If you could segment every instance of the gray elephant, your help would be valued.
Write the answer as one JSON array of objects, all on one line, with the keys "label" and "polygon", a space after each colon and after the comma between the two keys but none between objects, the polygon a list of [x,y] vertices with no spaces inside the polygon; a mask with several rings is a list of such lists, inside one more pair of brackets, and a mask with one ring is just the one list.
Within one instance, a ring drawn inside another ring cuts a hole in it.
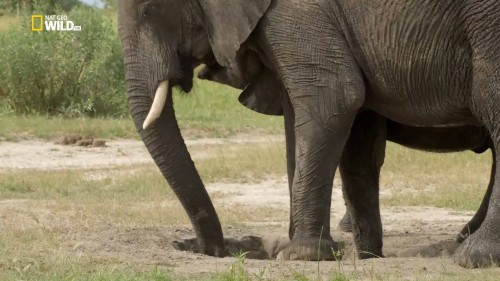
[{"label": "gray elephant", "polygon": [[[449,152],[465,151],[470,149],[476,153],[482,153],[490,147],[490,142],[487,136],[485,130],[477,127],[468,126],[447,128],[425,128],[406,126],[387,119],[386,132],[387,140],[407,147],[426,151],[442,153]],[[496,164],[495,163],[495,156],[493,153],[493,161],[491,171],[490,181],[485,194],[478,210],[472,218],[462,229],[456,237],[457,243],[462,243],[468,236],[476,231],[481,225],[486,215],[495,177]],[[339,228],[345,232],[352,232],[352,224],[350,214],[348,209],[339,223]],[[342,175],[343,166],[341,161],[340,168],[340,172]],[[473,134],[479,133],[478,136]]]},{"label": "gray elephant", "polygon": [[[385,137],[389,141],[411,148],[432,152],[444,153],[471,150],[477,153],[482,153],[489,148],[490,144],[488,133],[484,128],[473,126],[466,126],[443,128],[426,128],[403,125],[387,119],[382,128],[374,128],[370,123],[374,120],[385,119],[372,111],[361,110],[360,114],[355,121],[352,130],[352,136],[348,139],[345,149],[347,153],[353,153],[338,165],[341,175],[349,187],[342,190],[355,189],[352,185],[359,184],[370,184],[378,189],[381,163],[377,165],[375,170],[365,164],[365,159],[363,155],[359,156],[370,143],[364,142],[365,134],[370,132],[380,135],[376,138]],[[283,115],[282,96],[287,95],[283,87],[279,85],[279,81],[266,67],[255,52],[248,50],[241,50],[232,64],[233,68],[226,68],[221,66],[215,61],[208,62],[198,73],[198,78],[228,85],[244,90],[239,99],[242,104],[252,110],[267,115]],[[495,176],[495,158],[493,164],[490,181],[485,195],[476,214],[463,228],[457,236],[456,240],[459,244],[479,228],[486,215]],[[346,232],[352,232],[352,224],[348,208],[339,224],[340,229]],[[293,155],[288,155],[288,171],[294,171],[295,160]],[[356,173],[357,177],[349,176]],[[347,163],[354,160],[358,160],[353,163]],[[368,125],[362,124],[367,121]]]},{"label": "gray elephant", "polygon": [[[419,127],[460,126],[477,126],[487,128],[495,155],[500,147],[500,59],[496,47],[500,41],[500,2],[493,0],[478,1],[432,0],[427,1],[337,0],[296,1],[280,0],[148,0],[119,1],[119,31],[123,46],[130,110],[136,126],[148,150],[183,205],[194,227],[201,252],[217,256],[225,255],[223,235],[216,213],[183,141],[174,113],[171,87],[178,85],[186,92],[191,91],[194,66],[215,59],[221,66],[230,67],[239,49],[253,49],[286,90],[287,96],[283,98],[283,110],[287,132],[294,132],[286,149],[292,151],[296,162],[291,191],[292,240],[280,254],[284,259],[324,260],[334,259],[337,246],[330,234],[330,209],[332,185],[335,171],[342,159],[361,156],[348,154],[344,149],[359,110],[365,108],[398,123]],[[378,206],[378,188],[372,184],[356,184],[346,188],[356,247],[362,258],[382,255],[382,237]],[[455,252],[455,261],[464,266],[482,266],[500,262],[500,215],[500,182],[496,171],[487,213],[482,224]],[[363,142],[372,144],[364,147],[365,164],[376,169],[381,163],[386,138],[377,138],[380,134],[365,134]],[[361,123],[372,128],[383,128],[385,119]],[[352,180],[357,181],[358,175],[352,174]]]}]

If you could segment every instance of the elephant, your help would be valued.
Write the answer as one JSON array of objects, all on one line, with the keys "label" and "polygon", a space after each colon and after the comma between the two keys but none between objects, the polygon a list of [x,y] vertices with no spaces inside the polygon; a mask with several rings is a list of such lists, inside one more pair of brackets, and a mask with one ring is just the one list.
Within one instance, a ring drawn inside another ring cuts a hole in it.
[{"label": "elephant", "polygon": [[[265,66],[256,53],[250,50],[240,52],[232,64],[234,68],[224,68],[215,61],[208,62],[198,73],[198,78],[228,85],[244,91],[239,98],[240,102],[249,109],[267,115],[283,115],[283,107],[280,98],[285,95],[283,87],[278,85],[279,81]],[[479,154],[490,148],[489,136],[485,128],[474,126],[466,126],[442,128],[426,128],[403,125],[386,118],[382,128],[376,128],[375,131],[384,136],[390,141],[406,147],[425,151],[441,153],[471,150]],[[489,185],[478,210],[471,220],[465,225],[456,237],[457,243],[462,243],[469,235],[477,230],[486,216],[487,209],[490,198],[495,176],[495,158],[493,164]],[[352,127],[356,128],[360,127],[363,119],[377,119],[384,118],[373,113],[361,110],[362,114],[358,116]],[[339,223],[339,228],[345,232],[352,232],[352,225],[348,208]],[[364,159],[360,159],[359,163],[354,162],[349,164],[344,161],[340,162],[339,169],[341,174],[352,166],[358,170],[364,167],[363,163]],[[359,136],[355,135],[348,139],[346,146],[359,151],[364,143],[356,140]],[[372,178],[365,178],[360,182],[378,184],[380,166],[378,173],[362,173],[363,176]],[[295,165],[293,157],[289,157],[289,166]],[[348,177],[345,181],[349,184],[355,184]],[[359,129],[353,131],[363,132]]]},{"label": "elephant", "polygon": [[[240,50],[253,49],[288,93],[282,99],[287,135],[287,150],[295,160],[291,190],[291,241],[279,254],[284,259],[319,260],[336,260],[337,245],[330,234],[330,215],[333,177],[340,162],[353,163],[349,157],[363,158],[368,171],[377,171],[381,163],[386,138],[370,131],[360,132],[364,144],[362,153],[354,153],[345,144],[353,135],[354,124],[360,109],[365,108],[384,117],[359,123],[373,130],[384,127],[385,118],[407,126],[424,127],[476,126],[485,128],[491,140],[492,150],[495,156],[500,148],[500,59],[496,47],[500,42],[500,2],[493,0],[428,0],[424,1],[362,0],[326,0],[304,1],[272,0],[149,0],[131,0],[118,2],[118,29],[123,50],[130,111],[137,130],[155,162],[182,204],[192,224],[202,253],[214,256],[226,255],[222,230],[218,217],[186,147],[176,120],[171,87],[178,86],[185,92],[191,92],[195,67],[215,59],[219,65],[229,68]],[[347,177],[357,183],[347,186],[345,192],[350,212],[358,257],[363,258],[382,256],[382,235],[378,201],[378,184],[357,184],[363,177],[353,173]],[[500,263],[500,215],[500,181],[496,172],[486,215],[480,227],[461,244],[454,254],[454,260],[464,267],[479,267]]]}]

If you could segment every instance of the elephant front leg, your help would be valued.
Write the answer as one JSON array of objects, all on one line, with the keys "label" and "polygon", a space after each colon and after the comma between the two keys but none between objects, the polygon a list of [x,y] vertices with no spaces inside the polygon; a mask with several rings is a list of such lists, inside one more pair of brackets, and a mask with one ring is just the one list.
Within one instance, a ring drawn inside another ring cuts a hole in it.
[{"label": "elephant front leg", "polygon": [[382,227],[379,204],[379,180],[380,170],[383,163],[385,155],[386,133],[386,119],[371,111],[366,111],[359,114],[356,118],[352,127],[350,135],[344,148],[339,167],[342,180],[344,197],[346,201],[347,209],[347,215],[350,215],[350,229],[353,233],[359,258],[363,258],[382,257]]},{"label": "elephant front leg", "polygon": [[[288,95],[286,91],[282,90],[282,101],[284,117],[284,123],[286,139],[286,146],[287,168],[288,182],[289,186],[290,204],[289,238],[291,240],[293,237],[295,232],[295,228],[293,220],[292,199],[292,192],[295,170],[296,166],[295,151],[296,147],[295,132],[295,114]],[[330,217],[326,215],[325,220],[325,225],[329,224]]]},{"label": "elephant front leg", "polygon": [[[358,110],[364,105],[365,89],[363,76],[341,30],[336,27],[319,5],[312,5],[299,17],[273,17],[262,36],[265,37],[262,47],[270,57],[277,59],[276,70],[288,94],[295,117],[294,121],[295,141],[295,167],[292,186],[291,211],[292,238],[288,246],[278,256],[283,259],[318,260],[332,260],[337,258],[338,245],[333,240],[330,233],[330,213],[333,179],[349,132]],[[281,37],[266,37],[278,28]]]},{"label": "elephant front leg", "polygon": [[339,97],[333,92],[320,92],[313,95],[300,95],[301,98],[292,101],[295,114],[296,157],[296,163],[292,186],[291,213],[292,226],[294,227],[293,236],[288,246],[278,256],[283,259],[318,260],[332,260],[337,258],[338,244],[333,241],[330,232],[330,215],[333,180],[349,131],[359,106],[359,102],[354,102],[346,108],[343,102],[340,110],[335,102]]}]

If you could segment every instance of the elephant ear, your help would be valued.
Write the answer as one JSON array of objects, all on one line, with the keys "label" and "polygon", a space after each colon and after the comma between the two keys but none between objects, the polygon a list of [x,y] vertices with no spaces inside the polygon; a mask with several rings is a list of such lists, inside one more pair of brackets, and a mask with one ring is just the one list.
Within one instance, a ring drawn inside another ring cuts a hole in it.
[{"label": "elephant ear", "polygon": [[256,112],[268,115],[281,116],[283,115],[282,97],[282,93],[284,90],[269,71],[263,70],[257,78],[248,85],[239,97],[240,103],[246,107]]},{"label": "elephant ear", "polygon": [[198,0],[201,6],[205,15],[207,29],[208,29],[210,43],[214,54],[219,64],[226,67],[230,67],[236,56],[236,52],[239,50],[240,46],[250,35],[262,17],[270,6],[271,0]]}]

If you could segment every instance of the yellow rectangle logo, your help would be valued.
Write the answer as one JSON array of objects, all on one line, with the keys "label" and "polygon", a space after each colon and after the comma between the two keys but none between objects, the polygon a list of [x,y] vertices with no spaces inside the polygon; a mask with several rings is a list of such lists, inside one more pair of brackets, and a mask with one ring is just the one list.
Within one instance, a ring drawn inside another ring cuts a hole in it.
[{"label": "yellow rectangle logo", "polygon": [[43,31],[43,19],[42,15],[32,15],[32,31]]}]

